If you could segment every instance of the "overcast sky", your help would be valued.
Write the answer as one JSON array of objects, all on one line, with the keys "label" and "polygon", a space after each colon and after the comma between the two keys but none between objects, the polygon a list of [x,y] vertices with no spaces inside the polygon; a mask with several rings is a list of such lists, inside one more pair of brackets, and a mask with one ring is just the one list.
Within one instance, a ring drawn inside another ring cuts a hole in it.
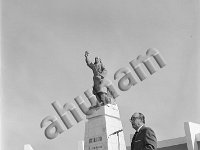
[{"label": "overcast sky", "polygon": [[[60,119],[58,119],[66,131],[53,140],[48,140],[44,134],[44,129],[40,128],[41,119],[49,115],[59,117],[51,105],[52,102],[57,100],[62,104],[67,102],[76,104],[73,99],[77,96],[82,95],[84,91],[92,87],[92,71],[86,66],[84,58],[84,51],[87,50],[91,53],[90,57],[93,61],[95,56],[100,56],[107,69],[109,76],[121,96],[116,99],[119,108],[125,136],[126,145],[130,145],[130,134],[134,132],[129,121],[132,114],[137,111],[142,112],[146,117],[146,125],[154,129],[159,141],[167,139],[181,137],[185,135],[184,130],[184,122],[188,121],[200,123],[200,91],[199,78],[200,74],[199,47],[199,0],[193,0],[118,0],[8,0],[2,0],[2,63],[3,99],[2,104],[3,108],[2,113],[2,141],[4,150],[19,150],[23,149],[24,144],[31,144],[34,150],[64,150],[68,149],[75,150],[78,148],[78,141],[83,140],[84,136],[85,116],[83,121],[74,125],[71,129],[67,130],[64,126]],[[134,86],[129,90],[125,92],[120,91],[117,86],[118,81],[114,79],[113,75],[120,67],[131,67],[128,63],[139,55],[145,55],[146,50],[152,47],[157,48],[166,60],[167,66],[157,71],[154,75],[148,75],[148,78]]]}]

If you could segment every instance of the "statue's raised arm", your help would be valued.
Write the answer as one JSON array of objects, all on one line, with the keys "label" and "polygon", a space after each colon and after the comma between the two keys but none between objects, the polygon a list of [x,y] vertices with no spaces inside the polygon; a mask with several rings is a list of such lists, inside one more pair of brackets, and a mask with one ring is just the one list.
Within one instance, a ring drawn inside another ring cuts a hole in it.
[{"label": "statue's raised arm", "polygon": [[94,64],[90,61],[88,57],[89,53],[88,51],[85,51],[85,60],[87,65],[88,65],[91,69]]}]

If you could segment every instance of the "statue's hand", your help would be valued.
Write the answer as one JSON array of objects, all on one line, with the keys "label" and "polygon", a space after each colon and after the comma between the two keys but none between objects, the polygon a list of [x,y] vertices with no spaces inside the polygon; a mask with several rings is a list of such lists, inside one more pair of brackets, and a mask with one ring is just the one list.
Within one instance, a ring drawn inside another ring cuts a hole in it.
[{"label": "statue's hand", "polygon": [[89,52],[87,51],[85,51],[85,56],[86,58],[89,54]]}]

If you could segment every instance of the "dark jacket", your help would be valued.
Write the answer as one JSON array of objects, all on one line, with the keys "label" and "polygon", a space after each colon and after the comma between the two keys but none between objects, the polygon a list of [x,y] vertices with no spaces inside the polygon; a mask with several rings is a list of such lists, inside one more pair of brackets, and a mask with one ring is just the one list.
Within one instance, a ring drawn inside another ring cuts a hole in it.
[{"label": "dark jacket", "polygon": [[157,148],[157,140],[154,132],[151,128],[143,126],[139,131],[137,135],[136,134],[135,138],[132,139],[131,146],[131,150],[156,150]]}]

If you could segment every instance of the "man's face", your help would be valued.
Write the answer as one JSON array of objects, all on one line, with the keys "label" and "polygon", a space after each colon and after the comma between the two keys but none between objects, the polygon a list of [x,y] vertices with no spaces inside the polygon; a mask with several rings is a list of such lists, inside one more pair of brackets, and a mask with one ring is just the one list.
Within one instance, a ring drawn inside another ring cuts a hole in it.
[{"label": "man's face", "polygon": [[140,127],[141,121],[140,117],[139,119],[139,115],[140,114],[137,113],[133,114],[133,115],[130,120],[131,123],[133,128],[136,130]]}]

